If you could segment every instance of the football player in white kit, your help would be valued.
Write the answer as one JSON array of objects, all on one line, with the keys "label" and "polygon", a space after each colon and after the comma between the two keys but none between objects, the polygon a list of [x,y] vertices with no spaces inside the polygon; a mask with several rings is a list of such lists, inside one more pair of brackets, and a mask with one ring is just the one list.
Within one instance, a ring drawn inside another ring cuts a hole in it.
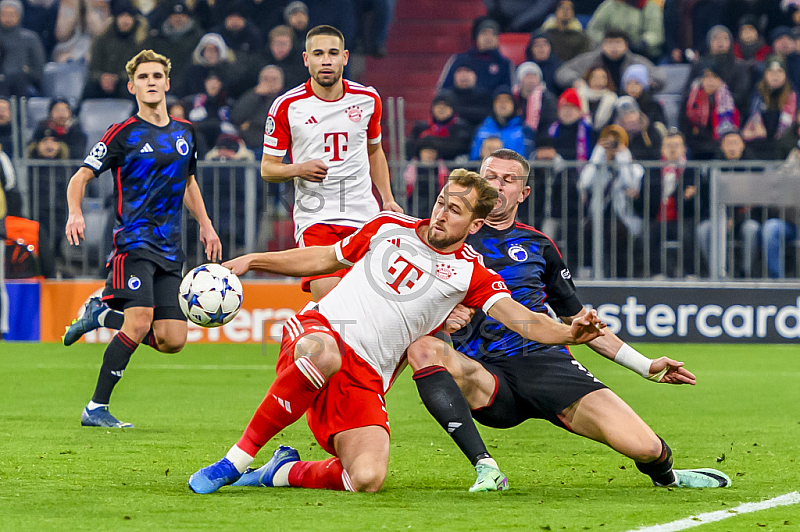
[{"label": "football player in white kit", "polygon": [[[403,213],[402,209],[395,201],[391,190],[389,168],[381,144],[381,99],[375,89],[344,79],[342,75],[349,56],[341,31],[331,26],[322,25],[311,29],[307,34],[303,59],[311,74],[308,81],[277,98],[271,107],[266,121],[261,170],[262,177],[269,182],[281,182],[294,179],[295,191],[294,219],[296,240],[299,247],[333,244],[353,233],[381,210]],[[302,278],[303,289],[310,292],[316,302],[337,284],[346,270],[321,276]],[[383,202],[380,206],[371,192],[374,183]],[[291,159],[290,165],[282,162],[288,152]]]},{"label": "football player in white kit", "polygon": [[[498,201],[498,192],[476,173],[456,169],[439,195],[430,220],[421,220],[397,213],[379,213],[351,236],[336,244],[241,256],[224,264],[238,275],[254,269],[290,276],[315,275],[352,267],[339,284],[317,303],[312,302],[285,324],[276,377],[241,438],[221,460],[196,472],[188,481],[193,492],[210,493],[229,484],[276,487],[283,486],[360,491],[379,491],[385,478],[389,455],[389,425],[383,396],[405,365],[405,350],[414,341],[439,329],[458,303],[478,308],[524,336],[546,344],[584,343],[604,334],[595,310],[565,326],[539,313],[534,313],[512,299],[501,276],[483,266],[483,258],[463,241],[483,225],[484,219]],[[325,461],[303,462],[295,449],[282,445],[262,468],[247,471],[259,449],[283,429],[305,415],[319,445],[334,456]],[[480,439],[464,397],[450,374],[443,371],[436,387],[444,403],[463,413],[455,430],[473,431],[472,438]],[[505,490],[508,483],[489,454],[484,451],[476,464],[478,479],[471,491]]]}]

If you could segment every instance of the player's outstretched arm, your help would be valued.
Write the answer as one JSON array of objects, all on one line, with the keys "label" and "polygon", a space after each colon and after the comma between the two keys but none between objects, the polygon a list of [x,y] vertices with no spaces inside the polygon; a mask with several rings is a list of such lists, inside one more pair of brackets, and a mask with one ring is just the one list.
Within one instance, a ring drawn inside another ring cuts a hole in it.
[{"label": "player's outstretched arm", "polygon": [[327,175],[328,166],[321,160],[315,159],[301,163],[284,164],[282,157],[263,154],[261,164],[261,175],[264,180],[268,182],[276,183],[288,181],[296,177],[312,182],[322,182]]},{"label": "player's outstretched arm", "polygon": [[368,144],[368,152],[370,167],[370,176],[378,191],[381,197],[382,210],[403,213],[402,207],[395,201],[391,188],[391,181],[389,169],[385,154],[380,143]]},{"label": "player's outstretched arm", "polygon": [[220,240],[207,213],[202,196],[194,175],[188,177],[184,199],[184,203],[192,216],[198,221],[200,228],[200,239],[206,252],[207,261],[221,260],[222,256],[222,245]]},{"label": "player's outstretched arm", "polygon": [[[588,346],[601,355],[626,367],[653,381],[674,384],[695,384],[695,376],[683,367],[684,363],[665,357],[653,360],[646,357],[624,342],[611,331],[606,329],[605,334],[587,343]],[[585,307],[578,314],[569,317],[561,316],[562,321],[568,324],[587,313]]]},{"label": "player's outstretched arm", "polygon": [[541,343],[555,345],[569,345],[586,343],[604,334],[605,324],[599,320],[594,310],[574,320],[570,326],[559,323],[544,314],[533,312],[511,298],[506,297],[499,300],[489,309],[488,315],[497,320],[527,339]]},{"label": "player's outstretched arm", "polygon": [[65,230],[68,242],[72,245],[79,245],[80,240],[84,239],[85,222],[82,213],[81,203],[85,193],[86,184],[95,177],[94,172],[86,167],[80,167],[70,179],[67,189],[67,198],[69,215]]},{"label": "player's outstretched arm", "polygon": [[336,258],[334,246],[311,246],[303,248],[297,248],[276,252],[252,253],[235,258],[222,264],[236,275],[241,275],[249,271],[262,271],[275,274],[297,277],[304,277],[328,274],[347,267]]}]

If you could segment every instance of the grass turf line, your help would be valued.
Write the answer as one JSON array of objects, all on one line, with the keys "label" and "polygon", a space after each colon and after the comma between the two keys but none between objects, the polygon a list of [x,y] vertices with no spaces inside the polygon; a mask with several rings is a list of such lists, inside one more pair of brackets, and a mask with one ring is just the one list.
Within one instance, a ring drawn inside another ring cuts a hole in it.
[{"label": "grass turf line", "polygon": [[[178,355],[161,355],[141,346],[115,393],[111,411],[121,419],[133,422],[138,428],[126,431],[80,428],[79,412],[92,393],[104,346],[79,344],[68,349],[49,344],[0,344],[0,530],[162,530],[256,529],[261,530],[463,530],[483,528],[553,530],[627,530],[727,508],[783,494],[800,486],[800,411],[796,384],[800,373],[796,346],[714,345],[637,345],[648,357],[667,356],[683,360],[698,377],[697,387],[655,385],[583,348],[573,349],[577,359],[628,402],[673,448],[677,467],[718,467],[733,477],[734,487],[726,490],[667,490],[653,488],[629,460],[603,446],[534,420],[510,430],[480,429],[490,449],[509,478],[512,490],[499,494],[468,494],[475,473],[449,438],[425,411],[408,374],[402,376],[387,398],[393,437],[389,473],[382,493],[371,495],[292,489],[225,488],[211,497],[192,494],[185,483],[192,472],[218,459],[237,439],[273,378],[276,349],[231,345],[191,345]],[[728,530],[793,530],[800,526],[800,508],[793,506],[740,516],[697,528],[705,532]],[[298,447],[304,460],[325,458],[302,420],[282,433],[257,459],[260,465],[280,442]]]}]

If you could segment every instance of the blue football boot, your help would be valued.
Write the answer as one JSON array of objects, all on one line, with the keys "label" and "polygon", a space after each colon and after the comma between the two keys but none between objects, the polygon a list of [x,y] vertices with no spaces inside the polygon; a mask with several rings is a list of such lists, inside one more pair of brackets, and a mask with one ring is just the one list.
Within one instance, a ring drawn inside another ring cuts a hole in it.
[{"label": "blue football boot", "polygon": [[223,486],[231,484],[237,480],[242,476],[230,460],[224,458],[213,464],[201,469],[192,475],[189,480],[189,486],[195,493],[204,494],[213,493]]},{"label": "blue football boot", "polygon": [[273,454],[272,458],[265,464],[257,469],[249,469],[232,485],[237,486],[274,487],[273,482],[275,474],[281,466],[287,463],[301,461],[297,450],[289,446],[281,445]]},{"label": "blue football boot", "polygon": [[62,339],[64,345],[69,346],[75,343],[85,334],[101,327],[99,321],[99,317],[102,312],[110,308],[100,299],[95,297],[90,299],[84,306],[84,310],[80,318],[73,320],[71,324],[66,328],[65,333]]}]

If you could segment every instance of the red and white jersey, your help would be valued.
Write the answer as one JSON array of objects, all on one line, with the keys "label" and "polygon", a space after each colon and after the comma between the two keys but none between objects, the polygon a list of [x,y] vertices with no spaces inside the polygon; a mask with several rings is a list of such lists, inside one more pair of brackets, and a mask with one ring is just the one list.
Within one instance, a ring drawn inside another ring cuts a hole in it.
[{"label": "red and white jersey", "polygon": [[321,160],[328,166],[327,177],[319,184],[295,177],[295,205],[294,209],[295,237],[298,242],[304,229],[313,224],[322,223],[359,227],[381,210],[373,194],[367,145],[380,143],[382,104],[376,89],[343,79],[344,91],[342,98],[332,101],[322,100],[313,93],[310,80],[277,98],[271,107],[266,121],[263,153],[281,158],[289,151],[292,162],[304,162],[315,159]]},{"label": "red and white jersey", "polygon": [[336,287],[320,300],[318,308],[348,345],[381,375],[386,390],[390,388],[393,377],[403,361],[404,352],[412,342],[438,329],[458,303],[488,311],[499,299],[511,296],[503,280],[497,273],[483,266],[483,257],[465,243],[457,252],[444,254],[428,246],[417,234],[418,227],[428,221],[394,213],[384,212],[370,220],[356,233],[335,244],[336,256],[341,263],[352,267]]}]

